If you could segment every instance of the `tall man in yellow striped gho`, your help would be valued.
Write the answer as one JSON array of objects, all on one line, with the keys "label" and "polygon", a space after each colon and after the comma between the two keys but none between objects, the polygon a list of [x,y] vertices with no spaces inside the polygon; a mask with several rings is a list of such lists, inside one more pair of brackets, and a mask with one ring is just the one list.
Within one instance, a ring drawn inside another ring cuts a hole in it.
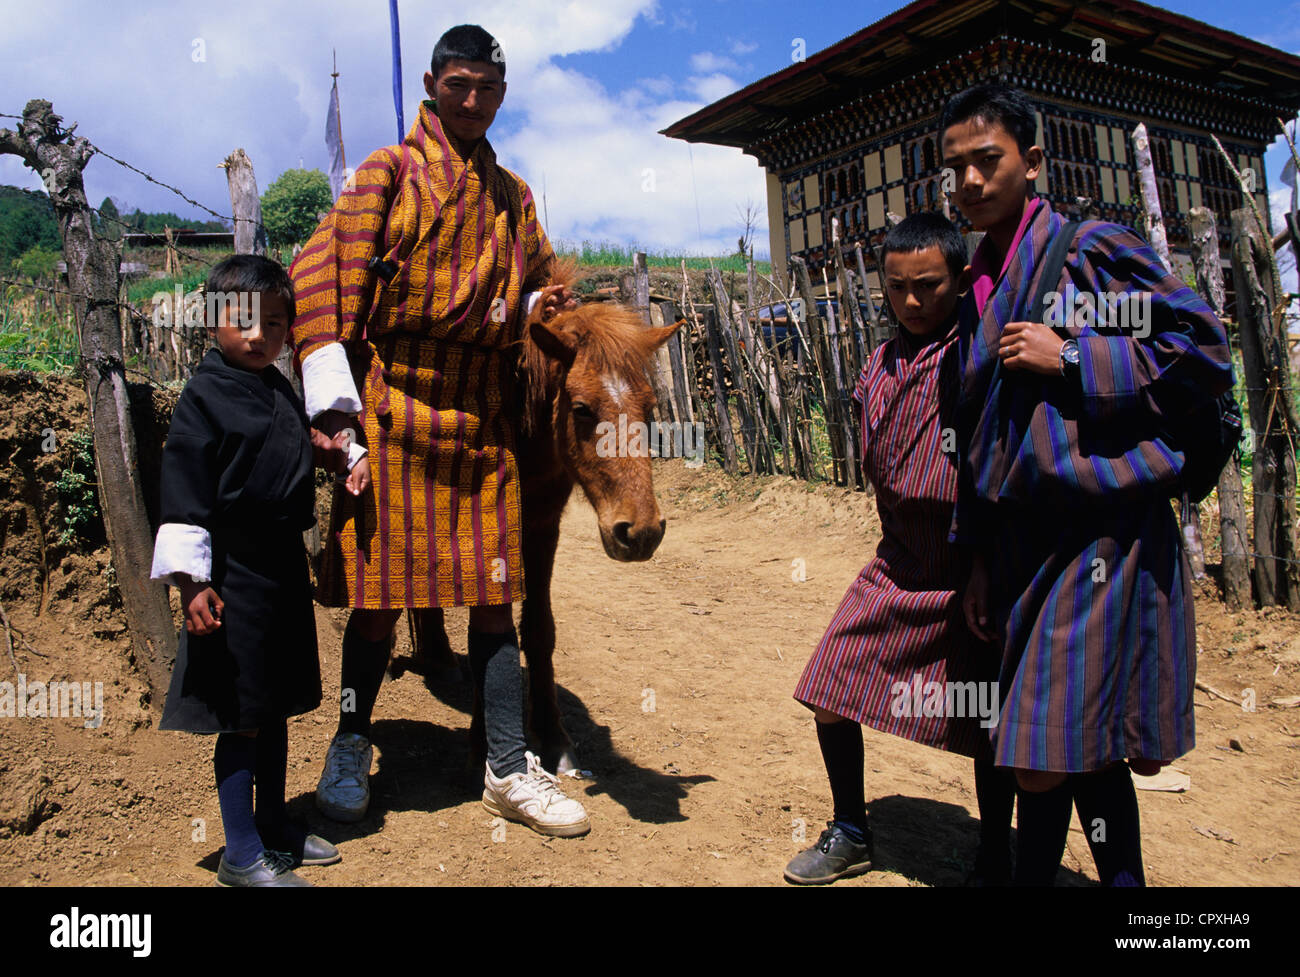
[{"label": "tall man in yellow striped gho", "polygon": [[575,302],[564,287],[546,287],[555,260],[525,181],[499,165],[485,136],[506,93],[505,62],[498,43],[481,27],[462,24],[439,39],[423,82],[429,96],[403,143],[378,150],[368,157],[291,267],[299,313],[292,334],[301,365],[307,411],[315,427],[331,438],[350,428],[356,438],[346,482],[335,489],[317,596],[324,605],[352,607],[343,639],[340,719],[315,796],[322,812],[341,821],[360,821],[369,806],[370,717],[388,659],[394,625],[404,609],[470,606],[468,654],[485,715],[488,749],[483,802],[490,811],[550,835],[573,836],[589,831],[587,814],[525,748],[519,651],[511,604],[523,598],[520,482],[515,450],[513,368],[523,317],[540,300],[545,315]]}]

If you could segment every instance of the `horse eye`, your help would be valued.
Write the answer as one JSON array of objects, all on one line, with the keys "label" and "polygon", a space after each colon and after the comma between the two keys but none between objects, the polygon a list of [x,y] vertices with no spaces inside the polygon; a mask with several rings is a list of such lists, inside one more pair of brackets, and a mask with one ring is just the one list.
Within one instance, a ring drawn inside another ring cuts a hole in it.
[{"label": "horse eye", "polygon": [[574,403],[572,409],[576,418],[585,421],[596,421],[596,415],[588,405],[584,403]]}]

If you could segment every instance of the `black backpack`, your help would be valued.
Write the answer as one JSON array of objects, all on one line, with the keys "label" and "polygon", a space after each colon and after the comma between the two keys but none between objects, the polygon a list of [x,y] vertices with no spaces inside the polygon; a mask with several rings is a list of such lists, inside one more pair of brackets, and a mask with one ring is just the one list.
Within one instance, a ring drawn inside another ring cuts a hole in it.
[{"label": "black backpack", "polygon": [[[1216,487],[1219,476],[1237,450],[1242,433],[1243,415],[1231,389],[1209,401],[1181,388],[1171,388],[1166,391],[1170,417],[1161,432],[1171,447],[1184,453],[1185,459],[1180,479],[1181,490],[1193,504],[1199,503]],[[1043,312],[1045,295],[1059,284],[1068,251],[1075,237],[1080,222],[1067,222],[1055,235],[1044,258],[1041,275],[1033,302],[1029,307],[1030,315]]]}]

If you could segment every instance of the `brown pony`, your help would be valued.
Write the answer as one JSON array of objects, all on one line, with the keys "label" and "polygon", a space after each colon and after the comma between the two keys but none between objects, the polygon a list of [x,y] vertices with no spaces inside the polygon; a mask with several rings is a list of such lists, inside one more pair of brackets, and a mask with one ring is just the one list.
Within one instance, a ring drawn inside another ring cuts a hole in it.
[{"label": "brown pony", "polygon": [[[531,725],[541,744],[541,759],[548,768],[563,774],[577,768],[572,745],[560,719],[553,667],[555,628],[550,588],[562,514],[575,485],[580,486],[596,513],[603,547],[611,559],[626,562],[649,560],[663,537],[665,526],[654,495],[649,453],[636,449],[613,454],[597,448],[606,421],[618,432],[622,413],[628,430],[636,422],[648,424],[657,401],[645,374],[653,352],[676,331],[677,324],[647,329],[634,311],[614,303],[592,303],[556,313],[543,323],[540,302],[525,323],[518,368],[519,388],[525,395],[518,448],[523,516],[523,560],[526,592],[518,634],[529,672]],[[413,632],[414,669],[426,674],[454,660],[443,629],[441,611],[425,612]],[[471,725],[471,760],[480,770],[486,746],[481,702],[475,700]],[[574,268],[558,266],[552,284],[574,284]]]}]

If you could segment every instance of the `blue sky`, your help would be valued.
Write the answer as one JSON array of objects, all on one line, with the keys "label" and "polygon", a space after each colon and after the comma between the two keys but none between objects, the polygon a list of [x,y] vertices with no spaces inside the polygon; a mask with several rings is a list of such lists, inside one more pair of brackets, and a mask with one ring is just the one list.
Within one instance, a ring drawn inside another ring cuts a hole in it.
[{"label": "blue sky", "polygon": [[[660,250],[723,253],[734,246],[744,205],[766,206],[762,172],[752,158],[730,149],[687,145],[658,135],[657,130],[709,102],[789,64],[795,37],[813,53],[891,12],[899,3],[828,0],[813,5],[773,0],[531,0],[484,0],[471,6],[432,1],[401,0],[405,119],[409,126],[417,111],[430,49],[442,29],[470,18],[498,35],[507,59],[509,92],[491,136],[502,162],[528,179],[539,199],[545,187],[551,235],[571,240],[608,240]],[[391,92],[387,0],[318,0],[293,4],[245,0],[120,3],[0,0],[0,112],[18,112],[30,97],[44,97],[94,143],[175,185],[222,214],[230,210],[223,171],[215,165],[237,145],[249,151],[262,189],[286,167],[325,167],[323,136],[332,47],[337,49],[344,136],[350,165],[397,137]],[[1231,4],[1198,0],[1162,6],[1288,51],[1300,51],[1300,3]],[[86,170],[88,194],[95,205],[109,194],[133,206],[198,215],[180,199],[101,158]],[[12,157],[0,157],[0,182],[38,188],[40,182]],[[1276,203],[1290,195],[1275,182],[1286,153],[1280,142],[1265,158]]]}]

